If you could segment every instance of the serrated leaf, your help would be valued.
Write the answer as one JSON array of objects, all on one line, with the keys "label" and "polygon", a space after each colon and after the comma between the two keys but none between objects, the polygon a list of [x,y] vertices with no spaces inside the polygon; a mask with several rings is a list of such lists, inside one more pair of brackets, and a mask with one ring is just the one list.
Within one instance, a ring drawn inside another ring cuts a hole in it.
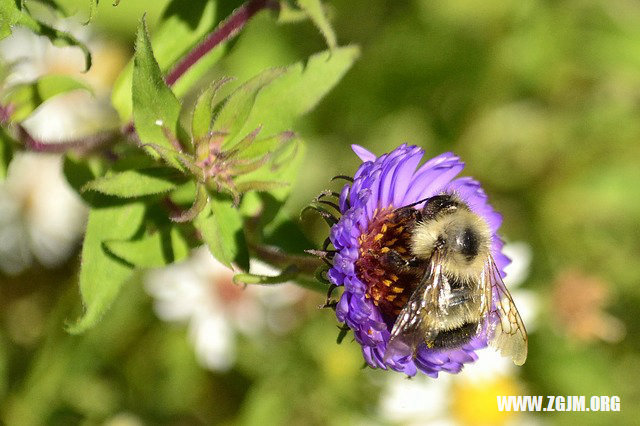
[{"label": "serrated leaf", "polygon": [[230,268],[234,264],[246,271],[249,269],[249,257],[247,245],[244,234],[242,217],[239,210],[234,207],[231,199],[218,195],[211,198],[209,203],[210,209],[204,209],[194,222],[195,227],[199,230],[204,241],[215,258],[223,264]]},{"label": "serrated leaf", "polygon": [[285,73],[286,68],[272,68],[264,71],[251,79],[239,87],[232,93],[229,96],[215,118],[212,129],[214,131],[227,134],[225,146],[233,146],[234,138],[243,127],[246,120],[249,116],[251,112],[259,92]]},{"label": "serrated leaf", "polygon": [[214,82],[199,96],[194,108],[192,116],[192,138],[197,141],[206,136],[210,131],[213,120],[214,105],[213,104],[217,93],[222,86],[231,80],[230,78],[224,78]]},{"label": "serrated leaf", "polygon": [[134,170],[128,170],[123,172],[115,173],[93,180],[87,183],[82,187],[82,191],[86,191],[91,190],[114,196],[126,198],[137,197],[167,192],[176,188],[178,185],[177,181],[181,180],[179,175],[172,169],[160,167],[149,168]]},{"label": "serrated leaf", "polygon": [[9,165],[13,157],[14,142],[10,135],[6,132],[4,128],[0,127],[0,182],[6,178]]},{"label": "serrated leaf", "polygon": [[238,154],[239,158],[246,159],[261,158],[268,154],[273,158],[277,158],[280,154],[279,153],[287,149],[287,144],[293,143],[292,141],[296,136],[294,132],[286,131],[266,138],[257,140],[242,150]]},{"label": "serrated leaf", "polygon": [[[284,182],[291,183],[296,182],[301,165],[304,158],[305,146],[300,140],[293,140],[278,149],[270,162],[256,171],[241,176],[236,179],[236,184],[240,186],[247,182],[257,181],[270,182]],[[293,185],[288,185],[270,188],[269,192],[277,201],[284,202],[288,196]],[[257,146],[260,142],[258,141],[253,144]]]},{"label": "serrated leaf", "polygon": [[299,7],[304,10],[314,24],[319,30],[325,39],[328,47],[333,50],[337,45],[336,35],[327,18],[322,2],[319,0],[298,0]]},{"label": "serrated leaf", "polygon": [[105,242],[105,247],[116,256],[133,265],[144,268],[159,267],[185,259],[189,253],[189,245],[180,231],[175,227],[159,229],[152,234],[130,241],[109,241]]},{"label": "serrated leaf", "polygon": [[20,16],[21,12],[18,2],[14,0],[4,0],[0,2],[0,39],[3,39],[11,34],[11,28],[18,20]]},{"label": "serrated leaf", "polygon": [[261,134],[268,136],[290,129],[293,123],[294,119],[310,111],[340,80],[353,64],[359,55],[359,49],[353,45],[322,52],[311,56],[305,66],[301,61],[286,68],[286,73],[260,92],[249,116],[240,134],[246,134],[260,125],[264,126]]},{"label": "serrated leaf", "polygon": [[[217,21],[216,0],[173,0],[167,6],[156,28],[152,38],[155,57],[162,71],[165,72],[209,32],[213,29]],[[133,108],[132,97],[133,63],[131,61],[122,71],[115,84],[112,93],[112,102],[123,121],[130,121]],[[197,75],[189,73],[189,76],[185,75],[175,87],[175,93],[179,96],[184,95],[196,80]],[[206,62],[207,70],[215,63],[223,51],[221,46],[199,62]]]},{"label": "serrated leaf", "polygon": [[98,205],[104,197],[102,194],[81,192],[81,188],[88,182],[103,174],[104,172],[104,165],[98,157],[81,158],[70,152],[65,155],[63,165],[63,172],[67,181],[70,185],[82,198],[86,203],[92,206]]},{"label": "serrated leaf", "polygon": [[74,324],[68,327],[69,332],[75,334],[81,333],[94,326],[103,316],[117,296],[122,286],[132,275],[132,268],[106,252],[102,244],[107,241],[131,239],[142,223],[145,210],[143,203],[131,203],[122,205],[91,209],[89,215],[85,237],[82,250],[82,260],[79,281],[80,290],[85,311],[82,317]]},{"label": "serrated leaf", "polygon": [[46,75],[31,83],[22,84],[12,87],[4,99],[4,103],[14,105],[14,110],[11,116],[11,120],[19,122],[23,120],[42,104],[55,96],[76,90],[85,90],[93,94],[92,88],[83,81],[67,75]]},{"label": "serrated leaf", "polygon": [[194,175],[200,177],[202,176],[202,170],[197,168],[193,162],[193,159],[189,156],[180,152],[179,152],[172,148],[168,148],[157,144],[150,143],[148,144],[142,144],[143,147],[151,150],[166,162],[166,164],[184,173],[188,171]]},{"label": "serrated leaf", "polygon": [[177,214],[171,214],[170,219],[176,222],[186,222],[194,220],[205,208],[209,200],[208,195],[206,190],[202,184],[198,183],[196,186],[196,192],[194,200],[190,208]]},{"label": "serrated leaf", "polygon": [[181,106],[176,97],[166,84],[152,50],[144,18],[139,27],[136,40],[136,53],[134,57],[133,88],[133,115],[136,131],[142,142],[156,144],[172,150],[172,144],[167,138],[166,132],[172,135],[177,135],[177,124]]},{"label": "serrated leaf", "polygon": [[[81,49],[84,55],[85,61],[85,71],[87,71],[91,68],[92,60],[91,54],[87,46],[69,33],[64,31],[58,30],[42,22],[35,19],[24,10],[21,10],[14,24],[25,26],[35,33],[48,38],[54,46],[63,47],[68,46],[77,47]],[[3,24],[0,24],[0,30],[2,30]]]}]

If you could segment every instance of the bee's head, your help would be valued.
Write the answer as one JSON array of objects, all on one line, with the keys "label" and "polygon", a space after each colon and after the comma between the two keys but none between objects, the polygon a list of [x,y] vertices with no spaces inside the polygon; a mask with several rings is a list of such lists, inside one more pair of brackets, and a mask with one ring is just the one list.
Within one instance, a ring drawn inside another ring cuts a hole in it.
[{"label": "bee's head", "polygon": [[438,249],[451,268],[460,270],[474,269],[486,259],[490,245],[490,231],[487,223],[471,210],[462,200],[451,194],[442,194],[429,198],[422,209],[422,220],[416,225],[412,237],[412,250],[414,255],[427,259]]}]

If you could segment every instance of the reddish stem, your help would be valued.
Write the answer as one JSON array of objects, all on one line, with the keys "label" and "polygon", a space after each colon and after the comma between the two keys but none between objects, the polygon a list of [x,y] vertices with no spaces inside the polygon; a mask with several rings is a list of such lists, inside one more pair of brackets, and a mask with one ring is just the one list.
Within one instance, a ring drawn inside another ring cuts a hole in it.
[{"label": "reddish stem", "polygon": [[88,151],[109,141],[114,139],[118,133],[111,131],[104,131],[79,139],[56,143],[57,142],[44,142],[33,138],[23,126],[18,124],[16,126],[18,139],[22,141],[26,149],[33,152],[54,153],[63,153],[72,150]]},{"label": "reddish stem", "polygon": [[278,3],[270,0],[251,0],[238,8],[198,45],[187,54],[167,75],[165,79],[166,83],[171,86],[191,68],[196,63],[204,56],[221,43],[235,36],[256,13],[266,8],[276,10],[280,7]]}]

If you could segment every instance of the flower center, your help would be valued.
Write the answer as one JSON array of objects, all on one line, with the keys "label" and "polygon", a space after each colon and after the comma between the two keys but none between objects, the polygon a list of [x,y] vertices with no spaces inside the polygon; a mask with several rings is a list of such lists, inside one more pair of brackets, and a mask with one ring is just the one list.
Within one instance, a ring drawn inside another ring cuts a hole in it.
[{"label": "flower center", "polygon": [[374,305],[378,307],[385,321],[391,326],[406,303],[418,283],[415,274],[399,271],[397,267],[391,266],[384,256],[392,250],[404,257],[409,254],[410,231],[406,220],[400,220],[391,206],[384,209],[375,211],[373,219],[367,231],[359,237],[359,257],[355,265],[357,275],[367,286],[366,298],[373,300]]}]

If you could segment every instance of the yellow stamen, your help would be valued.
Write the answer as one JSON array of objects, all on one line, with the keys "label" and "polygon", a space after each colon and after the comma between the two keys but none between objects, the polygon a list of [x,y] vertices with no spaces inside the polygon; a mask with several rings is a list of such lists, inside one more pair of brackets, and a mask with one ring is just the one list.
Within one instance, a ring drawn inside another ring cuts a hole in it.
[{"label": "yellow stamen", "polygon": [[399,287],[392,287],[392,292],[397,293],[402,293],[404,289]]}]

